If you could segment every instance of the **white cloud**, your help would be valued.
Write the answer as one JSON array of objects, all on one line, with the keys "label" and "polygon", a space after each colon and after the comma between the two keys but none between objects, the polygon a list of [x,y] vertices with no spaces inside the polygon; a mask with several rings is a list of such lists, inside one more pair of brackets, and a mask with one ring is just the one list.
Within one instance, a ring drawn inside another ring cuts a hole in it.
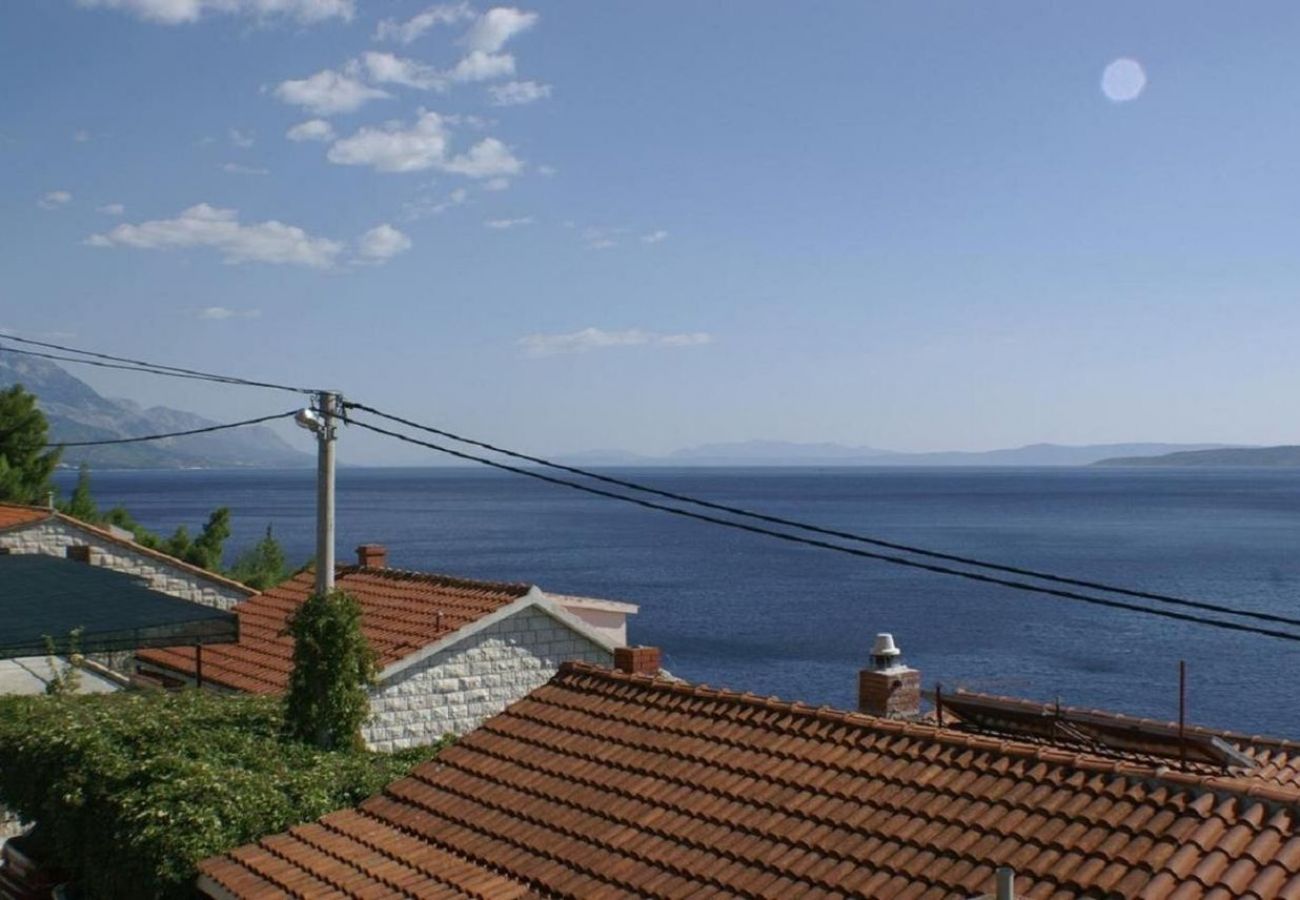
[{"label": "white cloud", "polygon": [[245,132],[234,128],[230,128],[228,133],[229,139],[232,145],[244,149],[251,148],[254,144],[254,138],[251,132]]},{"label": "white cloud", "polygon": [[490,191],[503,191],[509,188],[511,182],[508,178],[502,177],[493,177],[483,182],[481,186],[483,190]]},{"label": "white cloud", "polygon": [[420,171],[432,168],[475,178],[486,178],[519,174],[524,165],[496,138],[485,138],[461,155],[449,156],[450,134],[443,118],[436,113],[424,111],[409,128],[398,122],[389,122],[380,127],[365,126],[351,136],[337,140],[327,153],[327,159],[336,164],[369,166],[380,172],[393,173]]},{"label": "white cloud", "polygon": [[380,22],[373,38],[379,41],[387,40],[407,44],[417,39],[430,29],[440,25],[451,25],[467,19],[473,18],[474,14],[467,3],[434,5],[404,22],[399,22],[394,19],[386,19]]},{"label": "white cloud", "polygon": [[221,165],[221,170],[229,174],[244,175],[256,175],[258,176],[270,174],[269,170],[265,168],[250,166],[232,162],[227,162]]},{"label": "white cloud", "polygon": [[457,188],[449,193],[445,199],[437,199],[426,196],[407,201],[403,205],[407,220],[416,220],[443,213],[447,210],[464,204],[468,198],[468,191],[463,188]]},{"label": "white cloud", "polygon": [[627,234],[628,229],[621,227],[607,227],[603,228],[585,228],[582,233],[582,238],[588,249],[598,250],[607,249],[617,246],[621,237]]},{"label": "white cloud", "polygon": [[557,174],[558,170],[553,166],[544,164],[536,167],[538,174],[549,177]]},{"label": "white cloud", "polygon": [[511,154],[507,146],[496,138],[489,137],[482,140],[470,148],[469,152],[454,157],[443,164],[442,168],[447,171],[473,178],[491,178],[516,175],[523,171],[523,163]]},{"label": "white cloud", "polygon": [[414,60],[398,57],[390,53],[372,51],[364,54],[363,59],[364,65],[371,81],[379,84],[392,83],[425,90],[432,89],[445,89],[447,85],[446,77],[432,67]]},{"label": "white cloud", "polygon": [[259,318],[262,310],[254,309],[237,310],[219,306],[213,306],[201,309],[197,311],[198,318],[209,320],[224,320],[234,318]]},{"label": "white cloud", "polygon": [[528,104],[549,97],[552,89],[550,85],[542,84],[532,81],[513,81],[502,85],[489,87],[488,91],[493,105],[500,106],[508,106]]},{"label": "white cloud", "polygon": [[49,210],[56,209],[65,206],[71,202],[73,198],[71,193],[65,190],[55,190],[46,193],[39,198],[37,202],[41,208]]},{"label": "white cloud", "polygon": [[299,106],[319,116],[327,116],[355,111],[370,100],[390,97],[386,91],[365,84],[356,78],[333,70],[323,70],[305,79],[284,81],[275,88],[275,96],[283,102]]},{"label": "white cloud", "polygon": [[321,141],[326,142],[334,140],[336,136],[332,125],[324,119],[312,119],[300,123],[290,128],[286,133],[287,138],[294,141]]},{"label": "white cloud", "polygon": [[139,224],[120,224],[106,233],[92,235],[86,243],[100,247],[129,247],[143,249],[168,249],[198,247],[210,247],[220,252],[227,263],[261,262],[327,268],[334,264],[344,246],[339,242],[310,235],[302,229],[273,220],[247,225],[239,223],[236,210],[216,208],[204,202],[182,211],[176,218],[146,221]]},{"label": "white cloud", "polygon": [[680,347],[697,346],[712,343],[713,337],[706,332],[675,333],[660,333],[636,329],[609,331],[593,327],[589,327],[575,332],[554,334],[532,334],[516,341],[530,356],[546,356],[586,352],[590,350],[616,347],[639,346]]},{"label": "white cloud", "polygon": [[97,207],[95,211],[107,215],[119,216],[125,214],[125,206],[120,203],[111,203]]},{"label": "white cloud", "polygon": [[77,0],[80,6],[90,8],[105,8],[125,11],[148,21],[171,25],[195,22],[206,14],[217,13],[267,18],[278,16],[295,19],[303,23],[314,23],[337,17],[349,22],[354,14],[354,0]]},{"label": "white cloud", "polygon": [[406,251],[412,246],[411,240],[399,230],[388,224],[384,223],[366,232],[358,241],[357,261],[362,263],[381,264]]},{"label": "white cloud", "polygon": [[491,229],[504,230],[533,224],[534,219],[531,215],[527,217],[510,218],[486,220],[483,225]]},{"label": "white cloud", "polygon": [[643,235],[641,239],[643,243],[652,244],[661,242],[668,237],[668,231],[660,229]]},{"label": "white cloud", "polygon": [[538,14],[509,7],[497,7],[489,10],[479,17],[466,36],[464,41],[471,51],[482,51],[486,53],[496,53],[514,36],[532,27],[538,20]]},{"label": "white cloud", "polygon": [[458,62],[456,66],[446,74],[453,80],[459,82],[476,82],[511,76],[515,71],[515,60],[511,54],[495,54],[475,49]]},{"label": "white cloud", "polygon": [[74,142],[83,143],[90,141],[92,138],[91,132],[81,129],[74,132],[73,137]]},{"label": "white cloud", "polygon": [[342,165],[368,165],[382,172],[403,172],[418,171],[438,166],[447,156],[449,134],[440,115],[433,112],[422,112],[410,128],[406,128],[399,122],[390,122],[378,128],[369,126],[363,127],[351,136],[337,140],[328,151],[327,157],[331,162]]}]

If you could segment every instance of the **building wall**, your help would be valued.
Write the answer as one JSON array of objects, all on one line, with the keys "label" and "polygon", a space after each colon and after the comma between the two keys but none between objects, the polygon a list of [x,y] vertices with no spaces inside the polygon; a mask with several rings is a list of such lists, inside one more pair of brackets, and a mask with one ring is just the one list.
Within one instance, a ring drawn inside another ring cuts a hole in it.
[{"label": "building wall", "polygon": [[613,654],[537,608],[528,607],[404,671],[372,690],[372,721],[362,730],[368,745],[377,750],[387,751],[433,742],[447,733],[464,734],[551,678],[563,661],[579,660],[610,667]]},{"label": "building wall", "polygon": [[615,645],[622,646],[627,644],[627,613],[609,610],[568,602],[557,597],[556,602],[568,612],[581,620]]},{"label": "building wall", "polygon": [[52,519],[23,528],[0,533],[0,546],[15,554],[42,554],[64,557],[69,546],[90,546],[90,564],[143,577],[154,590],[207,606],[227,610],[252,594],[207,579],[183,568],[110,541],[99,539],[93,532],[83,531],[57,519]]}]

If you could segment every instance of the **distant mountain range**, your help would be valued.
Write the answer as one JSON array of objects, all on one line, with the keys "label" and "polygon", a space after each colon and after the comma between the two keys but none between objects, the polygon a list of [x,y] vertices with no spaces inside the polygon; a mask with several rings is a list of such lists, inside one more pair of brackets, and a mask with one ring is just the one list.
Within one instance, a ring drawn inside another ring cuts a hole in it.
[{"label": "distant mountain range", "polygon": [[1100,466],[1188,467],[1300,467],[1300,446],[1285,445],[1269,447],[1240,447],[1176,452],[1155,456],[1132,456],[1104,459],[1094,464]]},{"label": "distant mountain range", "polygon": [[[1037,444],[987,451],[899,452],[864,446],[756,440],[698,445],[657,457],[618,450],[598,450],[563,457],[568,464],[590,466],[1044,466],[1300,466],[1300,446],[1266,447],[1237,447],[1221,444],[1129,443],[1082,445]],[[218,423],[192,413],[165,407],[144,408],[131,400],[107,398],[53,362],[0,352],[0,389],[19,382],[36,395],[50,425],[53,440],[78,441],[130,437],[204,427]],[[258,426],[154,442],[93,448],[67,448],[63,462],[73,466],[85,461],[97,468],[177,468],[292,467],[312,465],[314,457],[295,449],[269,429]]]},{"label": "distant mountain range", "polygon": [[749,441],[733,443],[709,444],[678,450],[663,456],[645,456],[623,451],[594,451],[566,456],[566,463],[586,465],[663,466],[1055,466],[1087,466],[1116,457],[1137,458],[1161,456],[1180,451],[1218,450],[1227,446],[1222,444],[1129,443],[1088,445],[1035,444],[1014,448],[985,451],[951,451],[906,453],[861,446],[856,447],[829,443],[801,443],[770,441]]},{"label": "distant mountain range", "polygon": [[[35,395],[50,425],[52,441],[87,441],[139,436],[205,427],[218,423],[189,412],[163,407],[144,408],[130,400],[106,398],[52,361],[0,353],[0,389],[18,383]],[[145,443],[91,448],[66,448],[62,463],[75,466],[84,461],[96,468],[171,468],[294,467],[312,464],[314,457],[295,449],[268,428],[257,426]]]}]

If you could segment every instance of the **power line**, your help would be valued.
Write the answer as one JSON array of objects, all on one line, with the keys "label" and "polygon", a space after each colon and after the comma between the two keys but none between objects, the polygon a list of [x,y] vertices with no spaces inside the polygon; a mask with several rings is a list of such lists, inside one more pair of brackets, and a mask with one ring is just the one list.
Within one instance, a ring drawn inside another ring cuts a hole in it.
[{"label": "power line", "polygon": [[45,444],[47,448],[60,447],[87,447],[137,443],[213,432],[259,424],[278,419],[291,417],[297,414],[297,409],[289,411],[231,423],[221,424],[181,431],[126,438],[73,442],[53,442]]},{"label": "power line", "polygon": [[106,368],[145,372],[151,374],[237,385],[280,390],[298,393],[315,393],[312,389],[259,381],[233,376],[155,363],[123,357],[10,335],[0,335],[0,341],[10,341],[91,357],[110,362],[96,362],[89,359],[56,355],[11,347],[0,347],[8,352],[49,359],[83,364]]},{"label": "power line", "polygon": [[9,347],[0,344],[0,353],[9,353],[51,360],[81,364],[102,368],[136,372],[210,382],[216,380],[202,376],[164,372],[148,368],[131,365],[118,364],[55,354]]},{"label": "power line", "polygon": [[1034,579],[1184,607],[1239,616],[1251,619],[1300,627],[1300,619],[1268,613],[1252,611],[1165,594],[1136,590],[1094,581],[1067,577],[1041,571],[931,550],[854,533],[825,527],[697,498],[594,472],[514,451],[392,415],[361,403],[345,402],[345,409],[358,409],[406,426],[531,463],[585,477],[597,481],[721,512],[791,528],[921,556]]},{"label": "power line", "polygon": [[825,549],[902,566],[1074,601],[1107,608],[1123,610],[1222,629],[1300,642],[1300,635],[1293,633],[1145,606],[992,576],[836,544],[691,511],[617,493],[499,462],[415,438],[368,423],[350,419],[349,423],[370,431],[452,456],[553,484],[694,520],[770,537],[793,543]]}]

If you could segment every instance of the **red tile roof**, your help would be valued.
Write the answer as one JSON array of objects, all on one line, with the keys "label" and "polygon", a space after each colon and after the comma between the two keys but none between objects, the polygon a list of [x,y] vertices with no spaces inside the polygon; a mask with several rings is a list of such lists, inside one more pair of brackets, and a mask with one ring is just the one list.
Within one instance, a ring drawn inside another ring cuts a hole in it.
[{"label": "red tile roof", "polygon": [[[362,609],[362,629],[376,652],[381,669],[516,601],[529,591],[529,585],[473,581],[439,575],[346,565],[337,569],[336,586],[356,598]],[[203,679],[238,691],[269,694],[285,691],[292,665],[293,639],[285,632],[290,614],[314,591],[314,572],[306,569],[282,584],[232,607],[240,622],[240,639],[236,645],[209,645],[202,650]],[[140,661],[190,675],[195,673],[195,654],[192,647],[142,651],[136,655]]]},{"label": "red tile roof", "polygon": [[1047,746],[788,703],[567,663],[552,680],[362,804],[202,862],[200,887],[214,896],[449,897],[832,897],[965,898],[992,891],[996,866],[1013,866],[1024,897],[1261,898],[1300,897],[1300,790],[1263,779],[1197,775]]},{"label": "red tile roof", "polygon": [[42,521],[54,515],[53,511],[45,507],[25,506],[9,504],[0,504],[0,529],[4,529],[26,525]]}]

